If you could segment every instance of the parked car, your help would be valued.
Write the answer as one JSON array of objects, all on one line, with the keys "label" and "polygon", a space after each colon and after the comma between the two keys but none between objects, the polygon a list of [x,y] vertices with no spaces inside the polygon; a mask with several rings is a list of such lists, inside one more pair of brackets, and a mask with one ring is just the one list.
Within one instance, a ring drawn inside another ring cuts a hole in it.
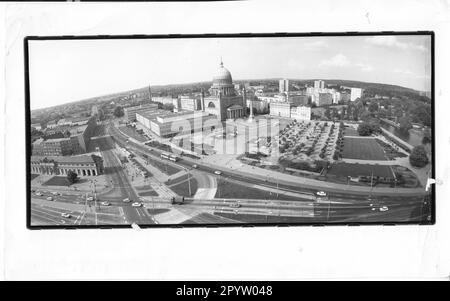
[{"label": "parked car", "polygon": [[198,167],[198,165],[197,164],[193,164],[192,167],[192,168],[197,169]]},{"label": "parked car", "polygon": [[110,206],[110,203],[108,201],[104,201],[100,203],[102,204],[100,205],[106,206]]},{"label": "parked car", "polygon": [[142,205],[142,203],[138,202],[134,202],[133,204],[132,202],[132,207],[141,207]]},{"label": "parked car", "polygon": [[62,213],[61,216],[65,218],[71,218],[71,215],[67,213]]},{"label": "parked car", "polygon": [[124,198],[126,199],[123,199],[123,202],[128,203],[132,201],[128,198]]},{"label": "parked car", "polygon": [[92,201],[95,199],[91,196],[87,198],[87,201]]},{"label": "parked car", "polygon": [[52,194],[56,196],[57,195],[59,195],[59,193],[57,192],[52,192]]},{"label": "parked car", "polygon": [[42,193],[38,191],[37,193],[36,191],[36,195],[39,196],[43,196],[43,194]]},{"label": "parked car", "polygon": [[217,175],[221,175],[223,173],[221,171],[217,170],[213,172]]},{"label": "parked car", "polygon": [[50,196],[45,199],[48,201],[53,201],[53,198]]}]

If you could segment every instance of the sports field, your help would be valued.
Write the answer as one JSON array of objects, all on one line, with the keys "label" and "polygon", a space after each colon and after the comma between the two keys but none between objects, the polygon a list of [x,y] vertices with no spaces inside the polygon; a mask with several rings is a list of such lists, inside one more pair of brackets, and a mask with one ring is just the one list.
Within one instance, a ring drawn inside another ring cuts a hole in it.
[{"label": "sports field", "polygon": [[357,138],[345,137],[344,140],[343,158],[353,159],[368,160],[386,160],[384,152],[380,145],[378,144],[374,138]]}]

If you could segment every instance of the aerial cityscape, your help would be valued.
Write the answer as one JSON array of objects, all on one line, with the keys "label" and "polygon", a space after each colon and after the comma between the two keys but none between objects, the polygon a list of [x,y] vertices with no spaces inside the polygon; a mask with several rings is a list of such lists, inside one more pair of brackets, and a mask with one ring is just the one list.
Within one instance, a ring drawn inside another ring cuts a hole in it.
[{"label": "aerial cityscape", "polygon": [[[258,46],[259,64],[264,64],[264,49],[267,49],[267,73],[258,65],[252,75],[252,51],[244,51],[228,56],[224,45],[219,54],[210,49],[212,66],[202,62],[193,70],[190,60],[184,65],[170,55],[157,57],[166,68],[148,67],[154,77],[197,72],[192,82],[182,79],[169,83],[144,78],[148,84],[117,92],[122,78],[135,76],[128,71],[120,71],[98,79],[100,85],[115,77],[118,85],[110,83],[112,93],[99,93],[77,101],[66,95],[72,93],[48,77],[48,88],[36,92],[49,70],[36,67],[30,69],[30,88],[29,177],[31,226],[61,226],[65,227],[131,225],[218,225],[299,224],[430,223],[433,219],[433,194],[427,183],[432,174],[433,126],[430,40],[428,35],[418,36],[379,36],[331,37],[294,37],[286,37],[286,53],[293,53],[280,72],[277,68],[279,57],[272,60],[269,48],[284,40],[270,40],[267,48]],[[406,65],[424,66],[427,71],[424,76],[395,66],[396,47],[402,50]],[[329,55],[332,43],[356,43],[359,51]],[[191,54],[183,45],[197,42],[187,39],[173,39],[169,43],[178,43],[183,60]],[[323,54],[323,61],[311,62],[305,54],[295,56],[299,45],[315,55]],[[405,86],[390,80],[410,77],[424,85],[419,87]],[[51,94],[39,98],[48,101],[55,95],[53,103],[39,104],[36,95],[52,90]],[[61,50],[52,65],[72,60]],[[236,75],[231,67],[245,61],[247,65]],[[372,82],[367,74],[381,69]],[[227,43],[240,43],[249,37],[236,39]],[[74,83],[78,91],[89,87]],[[376,58],[379,65],[370,64],[370,57]],[[72,63],[90,66],[81,59]],[[193,61],[202,59],[200,54],[191,56]],[[41,64],[50,64],[50,54],[48,61],[43,56]],[[206,78],[207,70],[215,70]],[[46,43],[42,40],[29,43]]]}]

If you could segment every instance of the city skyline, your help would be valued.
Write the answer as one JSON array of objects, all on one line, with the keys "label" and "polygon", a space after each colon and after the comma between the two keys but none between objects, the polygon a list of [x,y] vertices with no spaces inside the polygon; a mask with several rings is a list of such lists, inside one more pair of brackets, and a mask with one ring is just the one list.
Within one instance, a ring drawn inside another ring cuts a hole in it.
[{"label": "city skyline", "polygon": [[339,37],[316,37],[258,38],[171,39],[127,40],[64,40],[30,41],[30,93],[32,110],[54,106],[90,98],[144,87],[150,85],[184,84],[210,81],[222,57],[225,66],[232,72],[234,80],[264,79],[272,78],[311,79],[339,79],[397,85],[421,91],[429,91],[431,82],[431,37],[425,36],[361,36]]}]

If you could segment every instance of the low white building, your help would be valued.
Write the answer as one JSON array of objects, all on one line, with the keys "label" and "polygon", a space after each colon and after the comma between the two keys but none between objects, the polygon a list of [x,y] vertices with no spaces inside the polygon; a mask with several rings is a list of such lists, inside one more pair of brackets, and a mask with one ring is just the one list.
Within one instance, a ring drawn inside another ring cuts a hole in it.
[{"label": "low white building", "polygon": [[305,106],[297,106],[295,107],[291,107],[291,116],[289,116],[293,119],[300,120],[311,120],[311,107]]}]

